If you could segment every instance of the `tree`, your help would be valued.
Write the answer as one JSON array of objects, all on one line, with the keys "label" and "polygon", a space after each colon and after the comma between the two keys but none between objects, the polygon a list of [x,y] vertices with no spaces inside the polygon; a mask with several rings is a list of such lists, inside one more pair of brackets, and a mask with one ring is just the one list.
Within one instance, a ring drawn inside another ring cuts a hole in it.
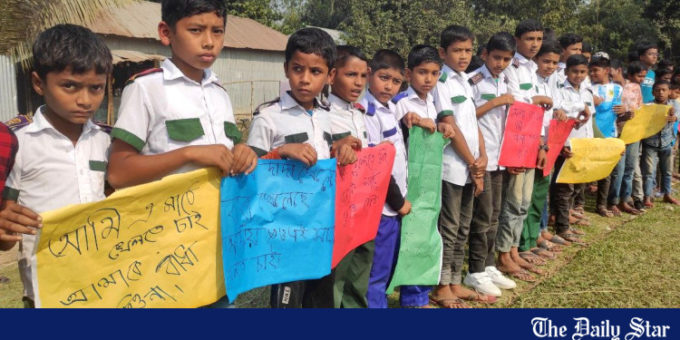
[{"label": "tree", "polygon": [[340,25],[349,19],[349,14],[350,4],[348,0],[308,0],[302,14],[302,21],[308,25],[333,29],[338,29]]}]

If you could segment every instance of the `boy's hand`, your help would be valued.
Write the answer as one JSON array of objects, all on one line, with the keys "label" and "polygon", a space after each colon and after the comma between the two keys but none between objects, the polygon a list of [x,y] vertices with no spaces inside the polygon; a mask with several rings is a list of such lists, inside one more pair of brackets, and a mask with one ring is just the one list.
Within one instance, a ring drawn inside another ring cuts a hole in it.
[{"label": "boy's hand", "polygon": [[494,106],[510,105],[514,104],[515,98],[514,100],[514,96],[508,93],[505,94],[495,98],[494,100],[496,101]]},{"label": "boy's hand", "polygon": [[593,101],[595,105],[595,106],[599,106],[604,100],[603,98],[599,96],[593,95]]},{"label": "boy's hand", "polygon": [[557,109],[553,111],[553,118],[561,122],[564,122],[568,120],[568,116],[567,116],[565,111],[560,109]]},{"label": "boy's hand", "polygon": [[22,238],[20,234],[35,235],[38,229],[42,228],[42,218],[36,213],[30,209],[12,201],[7,201],[4,207],[0,212],[0,241],[19,242]]},{"label": "boy's hand", "polygon": [[522,168],[508,167],[507,170],[509,174],[514,175],[518,175],[523,173],[527,170],[524,168]]},{"label": "boy's hand", "polygon": [[405,199],[404,204],[400,210],[397,212],[401,215],[399,216],[404,216],[410,213],[412,208],[411,202]]},{"label": "boy's hand", "polygon": [[564,158],[569,158],[573,157],[573,151],[572,153],[570,147],[565,147],[567,146],[563,147],[563,148],[561,153]]},{"label": "boy's hand", "polygon": [[577,118],[577,123],[575,126],[577,129],[584,125],[590,118],[591,116],[591,114],[588,107],[586,106],[584,110],[580,112]]},{"label": "boy's hand", "polygon": [[358,160],[357,155],[355,151],[350,144],[342,144],[339,148],[336,154],[336,158],[338,165],[342,166],[352,164]]},{"label": "boy's hand", "polygon": [[406,127],[410,129],[413,125],[418,125],[420,121],[421,117],[417,114],[412,112],[407,112],[402,119],[402,121]]},{"label": "boy's hand", "polygon": [[668,113],[667,120],[667,122],[672,123],[670,122],[674,122],[678,119],[677,118],[673,113],[672,109],[670,109]]},{"label": "boy's hand", "polygon": [[425,129],[431,133],[434,133],[436,129],[435,122],[431,119],[427,118],[423,118],[419,120],[419,121],[416,125],[421,127],[421,128]]},{"label": "boy's hand", "polygon": [[228,176],[231,172],[234,159],[233,153],[224,145],[220,144],[214,144],[212,145],[208,145],[192,146],[186,147],[187,157],[191,162],[204,166],[214,166],[219,168],[222,172],[222,176]]},{"label": "boy's hand", "polygon": [[543,169],[545,166],[547,161],[547,157],[546,152],[543,148],[541,148],[538,153],[537,160],[537,169]]},{"label": "boy's hand", "polygon": [[619,116],[620,116],[626,113],[625,107],[622,105],[617,105],[613,106],[613,111]]},{"label": "boy's hand", "polygon": [[477,197],[483,192],[484,188],[484,181],[483,177],[479,178],[473,178],[474,190],[474,196]]},{"label": "boy's hand", "polygon": [[455,130],[452,125],[451,125],[447,123],[441,122],[437,124],[438,128],[438,131],[442,133],[444,138],[446,139],[450,139],[454,137],[455,137]]},{"label": "boy's hand", "polygon": [[231,175],[234,175],[243,173],[247,175],[251,173],[255,168],[257,164],[257,156],[253,150],[245,144],[236,144],[232,150],[234,160],[231,171]]},{"label": "boy's hand", "polygon": [[314,148],[310,144],[302,143],[293,143],[289,144],[285,144],[279,148],[279,153],[282,158],[290,158],[298,160],[302,162],[308,166],[311,166],[315,164],[317,160],[317,154]]},{"label": "boy's hand", "polygon": [[481,155],[480,157],[476,159],[471,168],[471,171],[473,175],[473,177],[478,178],[483,178],[486,170],[486,167],[488,163],[488,159],[486,155]]},{"label": "boy's hand", "polygon": [[538,105],[543,107],[546,111],[552,108],[553,104],[553,102],[551,98],[546,96],[539,95],[537,96],[532,97],[532,101],[534,105]]}]

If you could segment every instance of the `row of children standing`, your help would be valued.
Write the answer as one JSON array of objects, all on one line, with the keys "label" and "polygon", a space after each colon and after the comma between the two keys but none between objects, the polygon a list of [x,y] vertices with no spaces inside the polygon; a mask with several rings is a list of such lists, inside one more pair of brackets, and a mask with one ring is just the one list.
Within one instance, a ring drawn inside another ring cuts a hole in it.
[{"label": "row of children standing", "polygon": [[[118,120],[109,136],[90,119],[103,100],[107,72],[112,70],[110,51],[96,35],[83,27],[61,24],[43,32],[33,46],[33,88],[46,99],[31,123],[14,126],[20,149],[12,159],[0,219],[0,247],[8,248],[21,241],[20,267],[26,307],[33,306],[30,257],[35,247],[35,235],[42,226],[39,213],[71,204],[91,202],[105,198],[105,179],[115,189],[139,184],[205,166],[217,166],[225,175],[248,174],[257,166],[257,158],[290,158],[312,166],[317,160],[335,157],[341,166],[356,161],[356,150],[389,141],[397,149],[392,175],[376,239],[359,247],[346,256],[327,278],[277,285],[272,290],[272,307],[388,307],[385,292],[396,262],[400,236],[400,217],[410,213],[412,203],[405,199],[407,190],[407,131],[412,126],[440,132],[451,142],[443,151],[442,207],[439,225],[444,247],[440,284],[433,289],[421,286],[401,287],[401,306],[424,307],[432,303],[445,308],[466,307],[466,300],[493,303],[502,290],[515,288],[514,279],[530,281],[542,272],[537,266],[560,250],[554,243],[580,242],[579,231],[570,227],[569,219],[574,186],[555,184],[534,169],[502,168],[498,163],[507,109],[516,100],[545,107],[543,136],[551,119],[578,119],[571,137],[592,137],[591,113],[595,112],[593,95],[583,83],[589,62],[579,54],[563,60],[566,78],[559,80],[558,62],[564,53],[557,42],[543,42],[544,27],[531,19],[518,24],[514,35],[497,33],[487,42],[483,66],[469,74],[465,72],[472,60],[474,37],[467,28],[453,25],[443,30],[439,48],[423,45],[414,46],[405,62],[395,51],[379,50],[370,60],[355,46],[336,46],[327,33],[310,27],[292,34],[286,47],[284,69],[291,88],[279,98],[261,105],[254,114],[247,142],[241,141],[227,94],[210,68],[223,46],[226,10],[221,0],[164,0],[159,31],[162,44],[170,47],[173,56],[157,68],[135,76],[124,89]],[[551,203],[558,235],[549,234],[545,210],[548,186],[551,190]],[[469,247],[469,269],[464,281],[462,271],[466,243]],[[543,137],[537,161],[539,170],[544,164],[546,148]],[[332,85],[328,101],[318,100],[326,83]],[[567,147],[557,166],[570,154]],[[399,94],[405,79],[410,87]]]}]

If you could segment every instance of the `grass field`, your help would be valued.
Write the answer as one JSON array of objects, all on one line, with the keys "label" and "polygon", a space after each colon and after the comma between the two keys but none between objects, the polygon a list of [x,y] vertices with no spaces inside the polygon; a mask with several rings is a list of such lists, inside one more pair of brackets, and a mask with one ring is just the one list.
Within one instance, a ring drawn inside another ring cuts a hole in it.
[{"label": "grass field", "polygon": [[[586,247],[576,246],[569,247],[558,258],[544,267],[546,273],[537,283],[529,284],[520,282],[514,291],[506,291],[497,303],[491,307],[526,308],[680,308],[680,253],[677,246],[680,242],[680,208],[657,202],[656,207],[640,217],[625,216],[607,219],[588,213],[592,226],[582,228],[587,234],[584,240],[590,244]],[[0,275],[10,277],[10,283],[0,283],[0,308],[21,308],[21,287],[16,262],[0,267]],[[238,298],[237,305],[248,307],[266,307],[266,288]],[[398,292],[390,296],[390,306],[398,307]],[[490,307],[484,305],[472,305],[481,308]],[[587,200],[592,205],[592,197]]]}]

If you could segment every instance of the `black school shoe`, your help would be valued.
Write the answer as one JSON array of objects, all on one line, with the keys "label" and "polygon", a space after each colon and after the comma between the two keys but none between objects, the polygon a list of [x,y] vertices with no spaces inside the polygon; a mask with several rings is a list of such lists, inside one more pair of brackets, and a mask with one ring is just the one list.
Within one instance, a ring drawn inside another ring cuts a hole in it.
[{"label": "black school shoe", "polygon": [[646,207],[645,207],[643,202],[639,200],[634,200],[633,203],[634,207],[638,210],[642,212],[644,212],[646,211]]}]

